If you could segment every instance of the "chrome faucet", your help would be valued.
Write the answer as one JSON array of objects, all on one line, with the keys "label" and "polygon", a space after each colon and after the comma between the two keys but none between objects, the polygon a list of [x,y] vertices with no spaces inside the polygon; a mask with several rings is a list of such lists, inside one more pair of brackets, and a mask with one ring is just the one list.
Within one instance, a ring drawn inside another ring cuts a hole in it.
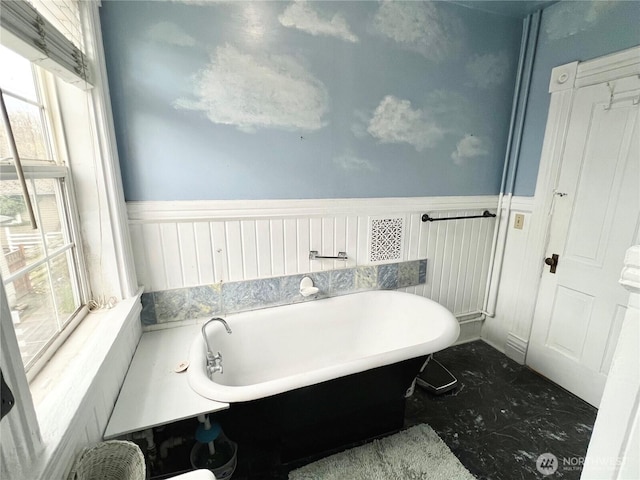
[{"label": "chrome faucet", "polygon": [[223,373],[222,356],[219,351],[215,354],[212,353],[206,333],[206,327],[211,323],[215,321],[221,322],[224,326],[228,334],[233,333],[225,320],[219,317],[215,317],[207,321],[203,326],[201,330],[206,347],[206,365],[208,377],[211,379],[215,372]]}]

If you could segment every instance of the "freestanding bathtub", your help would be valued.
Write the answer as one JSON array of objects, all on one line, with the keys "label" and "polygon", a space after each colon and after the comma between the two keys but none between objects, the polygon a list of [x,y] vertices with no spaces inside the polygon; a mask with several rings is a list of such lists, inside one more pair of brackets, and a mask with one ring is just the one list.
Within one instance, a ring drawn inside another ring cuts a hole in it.
[{"label": "freestanding bathtub", "polygon": [[213,373],[213,381],[206,374],[206,346],[199,333],[191,345],[187,375],[191,388],[204,397],[231,404],[223,424],[230,438],[274,442],[288,446],[286,458],[297,458],[351,442],[373,437],[403,426],[405,394],[428,355],[448,347],[459,337],[459,325],[452,313],[437,303],[421,296],[395,291],[369,291],[224,316],[233,332],[228,334],[220,322],[213,322],[206,328],[212,353],[221,352],[224,373]]},{"label": "freestanding bathtub", "polygon": [[214,353],[219,350],[223,357],[224,374],[215,373],[211,381],[206,374],[206,347],[201,335],[195,336],[190,352],[188,378],[189,384],[198,394],[213,400],[230,403],[254,400],[409,359],[423,356],[446,348],[458,338],[459,326],[454,316],[443,306],[424,297],[396,291],[369,291],[319,300],[229,315],[226,319],[233,332],[229,335],[220,323],[212,323],[207,328],[209,343]]}]

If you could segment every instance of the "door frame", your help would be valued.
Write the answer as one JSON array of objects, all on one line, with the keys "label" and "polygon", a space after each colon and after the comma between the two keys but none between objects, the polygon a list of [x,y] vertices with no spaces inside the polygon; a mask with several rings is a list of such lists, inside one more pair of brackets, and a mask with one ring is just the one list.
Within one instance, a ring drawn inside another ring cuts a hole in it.
[{"label": "door frame", "polygon": [[524,314],[514,319],[514,324],[507,338],[507,342],[512,358],[525,364],[544,263],[544,259],[549,239],[551,220],[550,214],[553,204],[554,194],[560,172],[575,91],[578,88],[640,74],[640,45],[622,51],[583,62],[576,61],[559,66],[552,69],[549,85],[550,102],[533,203],[533,210],[526,250],[527,254],[523,260],[523,283],[520,289],[522,295],[518,300],[518,310]]}]

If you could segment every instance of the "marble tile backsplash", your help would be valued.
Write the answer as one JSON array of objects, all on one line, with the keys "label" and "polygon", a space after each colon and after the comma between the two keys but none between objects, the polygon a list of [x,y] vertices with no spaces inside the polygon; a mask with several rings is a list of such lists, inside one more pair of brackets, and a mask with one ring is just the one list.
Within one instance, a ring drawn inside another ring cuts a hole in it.
[{"label": "marble tile backsplash", "polygon": [[[273,306],[290,304],[367,290],[402,288],[426,283],[427,259],[404,262],[342,269],[244,281],[222,283],[146,293],[142,294],[142,307],[141,320],[144,326],[186,320],[201,317],[227,314]],[[301,279],[306,276],[310,277],[319,289],[318,294],[308,297],[300,296],[299,289]]]}]

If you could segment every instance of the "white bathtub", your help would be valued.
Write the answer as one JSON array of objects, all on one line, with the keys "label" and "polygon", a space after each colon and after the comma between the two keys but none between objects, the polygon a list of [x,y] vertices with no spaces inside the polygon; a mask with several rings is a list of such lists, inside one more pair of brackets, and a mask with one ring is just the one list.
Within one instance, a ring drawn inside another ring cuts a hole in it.
[{"label": "white bathtub", "polygon": [[191,346],[189,358],[188,381],[193,390],[204,397],[222,402],[244,402],[274,395],[436,352],[450,346],[459,336],[459,326],[457,320],[446,308],[424,297],[396,291],[370,291],[325,299],[229,315],[225,317],[233,333],[228,334],[220,322],[214,322],[207,327],[208,337],[213,353],[221,351],[224,374],[214,373],[212,381],[206,375],[206,349],[202,336],[198,333]]}]

